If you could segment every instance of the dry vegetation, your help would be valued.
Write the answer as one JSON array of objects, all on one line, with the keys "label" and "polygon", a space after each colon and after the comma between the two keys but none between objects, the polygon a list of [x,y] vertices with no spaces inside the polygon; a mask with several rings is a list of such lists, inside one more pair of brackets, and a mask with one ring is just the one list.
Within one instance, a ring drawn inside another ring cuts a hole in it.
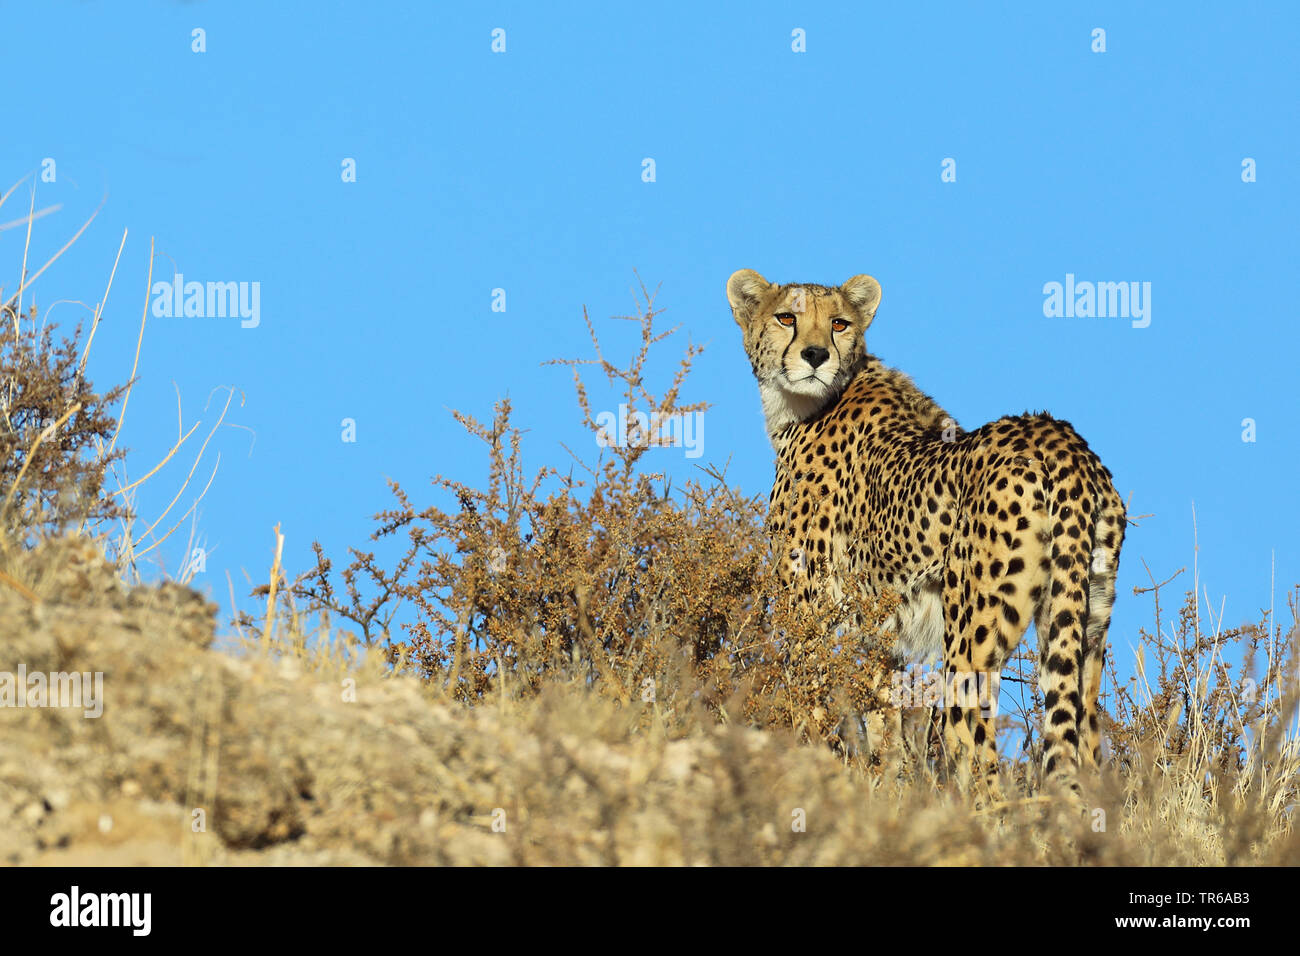
[{"label": "dry vegetation", "polygon": [[[72,348],[23,333],[15,301],[0,346],[5,403],[1,430],[0,669],[103,671],[108,704],[98,720],[64,708],[0,708],[0,858],[12,862],[691,864],[1249,864],[1297,862],[1297,595],[1289,600],[1289,619],[1230,629],[1202,614],[1192,590],[1172,623],[1162,619],[1169,582],[1147,589],[1155,615],[1134,675],[1111,673],[1106,701],[1111,757],[1082,814],[1035,785],[1037,703],[1027,662],[1023,712],[1002,717],[1006,803],[982,809],[945,779],[922,719],[905,738],[880,738],[880,681],[888,644],[874,631],[890,602],[852,607],[862,629],[828,638],[825,620],[795,619],[774,586],[760,500],[739,495],[718,470],[676,489],[644,470],[646,447],[608,448],[599,459],[527,476],[509,402],[501,402],[490,425],[456,416],[486,449],[487,479],[482,488],[436,477],[434,505],[420,505],[394,484],[394,506],[376,516],[376,551],[358,551],[338,570],[318,545],[315,569],[287,580],[276,562],[260,596],[266,615],[235,614],[236,649],[213,650],[216,609],[180,584],[130,585],[143,540],[129,534],[110,545],[102,526],[136,527],[131,495],[105,491],[118,431],[106,409],[125,392],[93,393]],[[639,315],[643,347],[626,368],[598,356],[591,363],[634,409],[665,414],[701,408],[678,403],[694,352],[690,349],[662,397],[645,386],[649,350],[662,339],[649,295]],[[572,363],[579,415],[592,432],[599,430],[577,361]]]}]

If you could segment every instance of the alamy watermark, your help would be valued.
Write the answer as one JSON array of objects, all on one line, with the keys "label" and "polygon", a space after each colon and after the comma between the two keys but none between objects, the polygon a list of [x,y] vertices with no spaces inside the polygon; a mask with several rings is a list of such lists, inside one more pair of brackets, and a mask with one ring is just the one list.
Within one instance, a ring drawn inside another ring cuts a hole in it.
[{"label": "alamy watermark", "polygon": [[110,893],[83,892],[78,885],[72,885],[68,893],[56,893],[50,897],[51,910],[49,920],[52,927],[119,927],[131,929],[134,936],[148,936],[151,931],[152,896],[150,892]]},{"label": "alamy watermark", "polygon": [[671,413],[630,411],[626,403],[618,405],[618,412],[602,411],[595,417],[599,430],[595,438],[599,447],[684,447],[686,458],[699,458],[703,452],[704,413],[700,411]]},{"label": "alamy watermark", "polygon": [[979,671],[952,671],[929,668],[915,668],[893,671],[891,682],[891,703],[900,709],[923,708],[945,708],[958,707],[969,710],[978,708],[983,717],[997,717],[1001,675],[997,672]]},{"label": "alamy watermark", "polygon": [[1065,282],[1048,281],[1042,288],[1044,296],[1043,313],[1045,317],[1088,318],[1129,318],[1133,328],[1146,328],[1151,322],[1151,281],[1105,282],[1077,281],[1073,273],[1066,273]]},{"label": "alamy watermark", "polygon": [[176,273],[172,281],[164,280],[153,283],[150,291],[153,296],[152,313],[157,318],[187,317],[204,318],[240,317],[242,328],[256,328],[260,323],[260,281],[205,282],[185,281],[183,274]]},{"label": "alamy watermark", "polygon": [[17,672],[0,671],[0,707],[26,708],[33,707],[83,708],[84,717],[94,719],[103,714],[103,672],[28,672],[24,663],[19,663]]}]

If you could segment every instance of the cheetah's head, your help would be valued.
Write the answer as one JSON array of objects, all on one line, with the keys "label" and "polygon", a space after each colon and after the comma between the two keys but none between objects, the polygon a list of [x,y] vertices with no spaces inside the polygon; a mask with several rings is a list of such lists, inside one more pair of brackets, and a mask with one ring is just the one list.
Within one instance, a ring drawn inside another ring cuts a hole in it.
[{"label": "cheetah's head", "polygon": [[812,417],[835,400],[867,359],[864,331],[870,325],[882,297],[879,283],[869,275],[856,275],[838,287],[804,284],[774,285],[752,270],[739,270],[728,279],[727,293],[734,317],[742,329],[745,347],[760,388],[769,435],[775,437],[786,425]]}]

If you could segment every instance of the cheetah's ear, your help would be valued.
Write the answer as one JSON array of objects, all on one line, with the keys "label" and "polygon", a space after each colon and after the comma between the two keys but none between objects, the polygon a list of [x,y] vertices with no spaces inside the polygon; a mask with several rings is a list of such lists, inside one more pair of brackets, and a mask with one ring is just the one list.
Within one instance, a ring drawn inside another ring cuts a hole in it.
[{"label": "cheetah's ear", "polygon": [[879,282],[869,275],[861,274],[849,279],[841,286],[841,290],[845,297],[867,319],[868,325],[875,314],[881,299],[882,291]]},{"label": "cheetah's ear", "polygon": [[763,276],[753,270],[743,269],[732,274],[727,283],[727,294],[735,319],[743,330],[747,329],[751,317],[763,294],[772,286]]}]

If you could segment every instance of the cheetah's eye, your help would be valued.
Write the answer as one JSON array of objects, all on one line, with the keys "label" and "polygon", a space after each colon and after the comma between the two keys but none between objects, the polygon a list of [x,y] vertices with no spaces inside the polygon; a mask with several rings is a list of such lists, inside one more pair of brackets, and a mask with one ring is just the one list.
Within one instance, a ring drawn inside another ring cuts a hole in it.
[{"label": "cheetah's eye", "polygon": [[788,312],[775,314],[775,317],[780,324],[787,327],[793,326],[795,322],[795,314]]},{"label": "cheetah's eye", "polygon": [[832,319],[832,327],[835,332],[841,332],[848,328],[849,324],[847,320],[840,318]]}]

